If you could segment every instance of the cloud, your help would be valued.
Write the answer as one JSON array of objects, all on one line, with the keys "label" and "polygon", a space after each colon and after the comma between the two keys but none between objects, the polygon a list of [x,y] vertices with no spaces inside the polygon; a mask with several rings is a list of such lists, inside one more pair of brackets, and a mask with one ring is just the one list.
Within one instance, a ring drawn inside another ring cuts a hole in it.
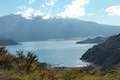
[{"label": "cloud", "polygon": [[34,3],[36,0],[28,0],[28,4],[30,5]]},{"label": "cloud", "polygon": [[43,8],[45,8],[45,5],[43,4],[40,6]]},{"label": "cloud", "polygon": [[91,16],[95,16],[97,14],[95,13],[89,13],[86,15]]},{"label": "cloud", "polygon": [[50,14],[46,14],[39,10],[36,10],[32,8],[25,8],[25,7],[21,10],[16,12],[16,15],[19,15],[26,19],[29,19],[30,20],[34,18],[35,17],[42,17],[40,18],[47,20],[45,19],[50,19],[51,18]]},{"label": "cloud", "polygon": [[46,14],[48,15],[46,15],[41,18],[46,20],[51,18],[50,15]]},{"label": "cloud", "polygon": [[66,6],[65,7],[63,11],[57,14],[58,17],[67,18],[65,17],[72,18],[78,18],[82,16],[86,15],[85,9],[86,11],[86,6],[89,2],[89,0],[72,0],[72,3]]},{"label": "cloud", "polygon": [[[26,6],[19,7],[19,9],[16,13],[17,15],[21,15],[23,17],[27,19],[33,19],[34,17],[41,16],[41,18],[45,19],[54,18],[54,17],[59,18],[78,18],[82,16],[86,15],[86,6],[89,2],[89,0],[71,0],[71,4],[68,4],[64,6],[63,11],[58,12],[60,13],[55,13],[54,16],[52,15],[51,14],[53,10],[52,9],[54,8],[52,8],[56,3],[58,0],[45,0],[45,1],[41,6],[42,8],[47,10],[47,12],[43,10],[45,12],[40,11],[43,9],[38,9],[30,8]],[[30,2],[29,3],[31,4],[35,1],[37,0],[29,0]],[[48,11],[46,7],[50,7]],[[90,14],[93,15],[95,14]]]},{"label": "cloud", "polygon": [[27,19],[32,19],[34,17],[39,16],[43,16],[44,14],[39,10],[35,10],[32,8],[26,8],[26,9],[19,11],[16,12],[17,15],[21,15],[23,17]]},{"label": "cloud", "polygon": [[109,7],[105,10],[109,16],[120,16],[120,5],[115,5],[117,6],[111,6]]},{"label": "cloud", "polygon": [[45,0],[45,5],[50,6],[56,5],[54,4],[59,0]]}]

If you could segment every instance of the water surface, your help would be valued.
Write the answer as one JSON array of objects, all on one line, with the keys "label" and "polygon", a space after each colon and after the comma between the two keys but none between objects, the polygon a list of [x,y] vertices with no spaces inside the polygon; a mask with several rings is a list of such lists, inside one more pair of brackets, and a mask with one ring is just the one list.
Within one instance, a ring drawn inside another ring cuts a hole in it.
[{"label": "water surface", "polygon": [[29,42],[22,42],[21,45],[7,46],[8,50],[12,53],[16,54],[16,51],[23,50],[26,52],[29,51],[33,51],[38,57],[40,62],[44,62],[55,66],[57,65],[58,66],[75,67],[78,67],[86,65],[87,63],[84,62],[80,60],[80,57],[90,48],[94,45],[96,44],[76,44],[76,40],[69,40],[67,41],[45,41]]}]

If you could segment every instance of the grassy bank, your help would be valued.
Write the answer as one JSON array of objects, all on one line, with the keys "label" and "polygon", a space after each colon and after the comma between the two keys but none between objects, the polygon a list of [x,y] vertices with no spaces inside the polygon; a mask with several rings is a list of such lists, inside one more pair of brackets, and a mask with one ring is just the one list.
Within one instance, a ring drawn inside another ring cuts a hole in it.
[{"label": "grassy bank", "polygon": [[98,68],[90,69],[74,68],[62,68],[64,69],[56,68],[51,68],[46,65],[48,64],[45,64],[38,62],[37,56],[32,53],[33,52],[28,52],[27,56],[26,54],[25,56],[23,51],[19,51],[18,50],[17,55],[12,55],[5,49],[7,48],[1,47],[0,50],[0,80],[120,80],[120,68],[118,67],[115,68],[107,72],[103,71]]}]

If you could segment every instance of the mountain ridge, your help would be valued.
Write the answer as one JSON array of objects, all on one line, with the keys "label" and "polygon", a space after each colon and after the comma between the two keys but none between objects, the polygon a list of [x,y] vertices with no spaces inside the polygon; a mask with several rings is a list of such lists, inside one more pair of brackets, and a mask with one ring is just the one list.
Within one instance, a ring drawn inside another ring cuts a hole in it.
[{"label": "mountain ridge", "polygon": [[18,15],[15,15],[11,14],[13,15],[9,15],[1,17],[0,18],[0,37],[4,37],[3,36],[13,39],[17,41],[32,41],[41,40],[58,39],[69,39],[83,36],[87,36],[102,35],[108,36],[114,34],[116,34],[120,32],[120,27],[118,26],[113,26],[101,24],[95,23],[93,22],[83,21],[75,19],[57,19],[52,18],[52,19],[45,20],[40,17],[33,18],[32,20],[28,20]]}]

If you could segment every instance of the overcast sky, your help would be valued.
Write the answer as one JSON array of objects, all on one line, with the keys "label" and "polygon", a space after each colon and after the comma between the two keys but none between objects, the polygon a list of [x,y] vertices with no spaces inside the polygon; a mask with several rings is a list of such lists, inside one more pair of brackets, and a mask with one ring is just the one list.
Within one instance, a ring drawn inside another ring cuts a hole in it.
[{"label": "overcast sky", "polygon": [[48,19],[56,17],[59,18],[74,18],[82,20],[90,21],[94,21],[100,23],[108,24],[113,25],[120,25],[120,0],[0,0],[0,16],[4,16],[10,14],[18,14],[27,19],[32,19],[33,17],[40,16],[44,19]]}]

